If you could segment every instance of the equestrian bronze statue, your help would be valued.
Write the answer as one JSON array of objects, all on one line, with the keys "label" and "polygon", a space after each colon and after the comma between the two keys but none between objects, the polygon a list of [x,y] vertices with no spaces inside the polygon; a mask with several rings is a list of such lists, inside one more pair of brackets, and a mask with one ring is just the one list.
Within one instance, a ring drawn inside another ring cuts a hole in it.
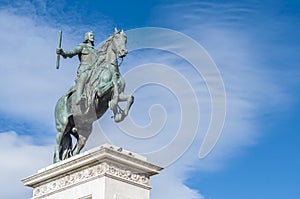
[{"label": "equestrian bronze statue", "polygon": [[[121,122],[127,116],[131,106],[134,101],[134,96],[124,93],[125,85],[125,81],[119,71],[119,67],[118,58],[123,59],[128,52],[126,48],[127,37],[123,30],[122,31],[116,30],[104,43],[99,49],[94,48],[94,36],[93,32],[87,32],[84,37],[84,42],[80,44],[72,50],[67,51],[60,48],[60,42],[56,54],[65,58],[70,58],[77,55],[80,62],[75,80],[75,85],[71,87],[69,91],[58,100],[55,109],[55,119],[57,132],[54,159],[54,163],[63,160],[79,153],[84,146],[92,130],[92,124],[104,114],[109,107],[113,111],[113,117],[115,122]],[[127,103],[123,110],[117,103],[125,100]],[[73,147],[71,135],[75,137],[77,141],[75,147]],[[60,40],[61,43],[61,35]]]}]

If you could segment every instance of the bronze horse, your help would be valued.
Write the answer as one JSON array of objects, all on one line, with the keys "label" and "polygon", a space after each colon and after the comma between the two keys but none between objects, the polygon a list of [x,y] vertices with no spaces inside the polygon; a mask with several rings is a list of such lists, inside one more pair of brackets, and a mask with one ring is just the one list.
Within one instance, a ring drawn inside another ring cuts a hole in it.
[{"label": "bronze horse", "polygon": [[[127,52],[126,45],[127,39],[126,34],[122,31],[115,30],[114,34],[109,37],[101,47],[97,56],[97,61],[94,63],[84,90],[87,100],[79,105],[74,102],[76,87],[72,87],[69,91],[58,100],[55,109],[55,119],[57,132],[55,149],[53,161],[55,163],[80,153],[92,131],[92,126],[93,122],[99,119],[106,111],[109,107],[113,112],[115,122],[120,122],[127,116],[130,108],[135,98],[131,95],[124,93],[125,85],[125,81],[119,72],[119,67],[118,58],[122,58],[126,56]],[[119,107],[118,102],[120,101],[127,101],[127,104],[124,110]],[[75,147],[73,148],[71,135],[75,137],[77,141]]]}]

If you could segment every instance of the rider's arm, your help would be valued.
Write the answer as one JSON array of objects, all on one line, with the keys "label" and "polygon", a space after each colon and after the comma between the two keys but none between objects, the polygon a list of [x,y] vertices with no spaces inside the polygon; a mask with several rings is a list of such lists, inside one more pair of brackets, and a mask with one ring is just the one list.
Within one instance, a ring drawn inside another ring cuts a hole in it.
[{"label": "rider's arm", "polygon": [[78,45],[78,46],[74,48],[75,49],[69,51],[65,50],[63,50],[61,51],[61,55],[65,58],[69,57],[70,58],[71,58],[76,55],[77,55],[82,52],[83,47],[80,45]]}]

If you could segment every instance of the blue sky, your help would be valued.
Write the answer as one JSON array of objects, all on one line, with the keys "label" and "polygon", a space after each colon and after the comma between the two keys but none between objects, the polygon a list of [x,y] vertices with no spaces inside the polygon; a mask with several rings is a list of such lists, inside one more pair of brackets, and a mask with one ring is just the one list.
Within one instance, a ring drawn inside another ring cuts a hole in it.
[{"label": "blue sky", "polygon": [[[159,27],[178,32],[186,36],[174,43],[174,47],[183,46],[187,40],[200,44],[207,54],[205,58],[216,66],[225,88],[226,98],[226,114],[224,126],[217,143],[209,154],[202,159],[198,157],[200,148],[210,123],[212,113],[211,96],[206,80],[213,82],[217,76],[215,72],[206,79],[192,67],[188,59],[184,59],[169,51],[157,49],[143,49],[130,52],[124,60],[121,71],[125,76],[129,90],[135,90],[136,101],[131,111],[131,116],[120,127],[112,123],[109,111],[95,126],[92,136],[99,138],[101,132],[113,132],[105,136],[112,143],[146,155],[150,160],[167,167],[161,174],[153,178],[152,198],[205,199],[233,199],[298,198],[300,194],[300,150],[299,119],[298,115],[300,108],[299,56],[300,44],[300,1],[181,1],[177,0],[129,1],[46,1],[4,1],[0,1],[0,39],[2,44],[0,56],[1,60],[0,75],[1,102],[0,109],[0,154],[4,161],[0,167],[1,177],[5,179],[7,189],[1,189],[0,195],[7,199],[30,198],[31,189],[23,187],[20,180],[51,163],[55,133],[53,112],[56,101],[73,83],[78,63],[77,59],[62,60],[60,71],[55,70],[55,50],[57,43],[58,30],[63,29],[63,48],[70,49],[82,41],[84,32],[93,30],[99,44],[112,33],[114,26],[126,30],[129,36],[137,33],[135,28]],[[183,155],[175,158],[173,164],[167,164],[155,152],[179,136],[182,140],[181,145],[188,144],[187,148],[176,147],[173,152],[179,149],[185,149]],[[178,109],[177,102],[191,113],[187,117],[190,125],[183,137],[175,132],[185,118],[181,118],[183,111]],[[121,132],[120,128],[129,132],[137,129],[141,133],[151,135],[146,139],[136,139]],[[184,80],[179,86],[171,84],[156,83],[174,77]],[[103,143],[103,139],[91,139],[85,150]],[[134,41],[151,39],[151,35],[146,35],[142,38],[128,38],[128,45],[133,46]],[[192,93],[177,92],[184,86],[191,87]],[[195,110],[200,112],[199,121],[193,122],[199,118],[192,116]],[[130,80],[135,74],[144,78]],[[189,54],[197,57],[197,52],[190,51]],[[153,83],[143,85],[145,79]],[[156,42],[164,45],[166,40]],[[168,78],[162,71],[168,71]],[[147,64],[152,68],[148,72]],[[201,64],[208,63],[201,59]],[[129,121],[134,121],[135,127]],[[185,141],[191,138],[191,143]]]}]

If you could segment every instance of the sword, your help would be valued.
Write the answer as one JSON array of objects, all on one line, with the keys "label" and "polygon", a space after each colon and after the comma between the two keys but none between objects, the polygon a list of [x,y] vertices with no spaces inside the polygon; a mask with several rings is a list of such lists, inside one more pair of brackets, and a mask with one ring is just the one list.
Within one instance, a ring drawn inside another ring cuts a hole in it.
[{"label": "sword", "polygon": [[[62,38],[62,30],[59,31],[58,47],[60,49],[61,48]],[[59,69],[60,61],[60,54],[57,55],[56,64],[56,69]]]}]

